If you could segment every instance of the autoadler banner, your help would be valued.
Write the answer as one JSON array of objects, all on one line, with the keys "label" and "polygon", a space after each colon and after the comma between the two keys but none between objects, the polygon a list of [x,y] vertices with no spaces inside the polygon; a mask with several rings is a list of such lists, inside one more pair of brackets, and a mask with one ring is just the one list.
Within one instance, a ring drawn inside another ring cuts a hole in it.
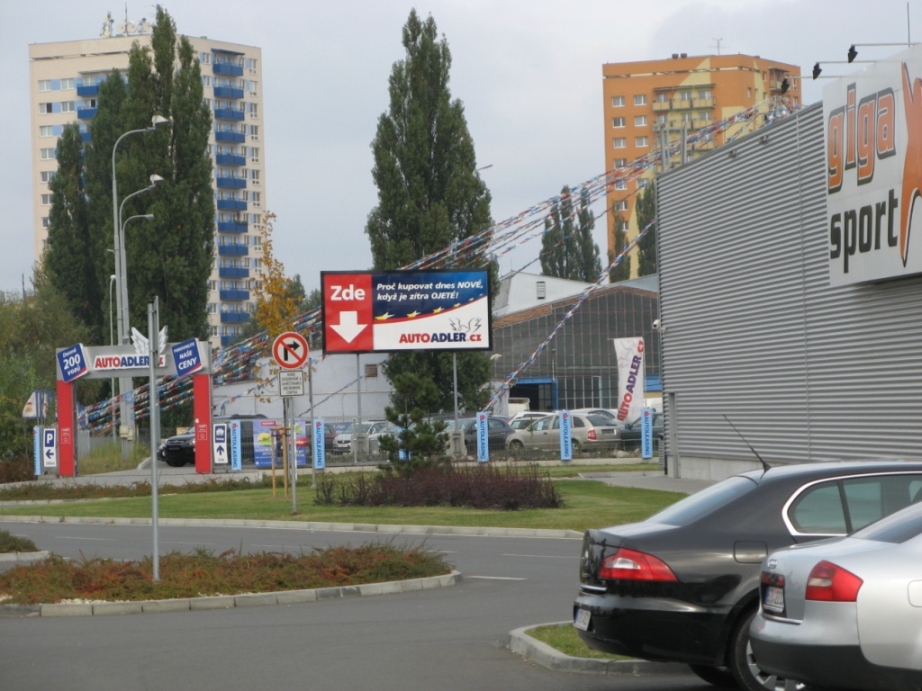
[{"label": "autoadler banner", "polygon": [[481,269],[456,271],[448,270],[405,271],[375,274],[364,272],[322,272],[324,353],[424,350],[491,350],[491,319],[488,271]]},{"label": "autoadler banner", "polygon": [[617,419],[622,422],[630,422],[640,417],[641,411],[644,406],[645,378],[644,371],[644,339],[641,337],[613,339],[617,359],[618,377]]},{"label": "autoadler banner", "polygon": [[922,46],[916,46],[875,64],[856,74],[831,82],[823,91],[830,285],[842,285],[896,278],[922,273],[922,204],[917,203],[922,192]]}]

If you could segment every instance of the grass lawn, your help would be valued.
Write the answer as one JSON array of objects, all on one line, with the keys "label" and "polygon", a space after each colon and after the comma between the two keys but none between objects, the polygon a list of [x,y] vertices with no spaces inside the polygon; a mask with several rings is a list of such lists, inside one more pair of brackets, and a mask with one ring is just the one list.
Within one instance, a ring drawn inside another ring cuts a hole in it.
[{"label": "grass lawn", "polygon": [[[556,482],[565,500],[565,507],[557,509],[532,509],[515,511],[479,510],[443,506],[431,507],[347,507],[314,505],[312,488],[299,485],[297,495],[299,514],[291,515],[292,502],[279,487],[274,498],[270,487],[201,494],[171,494],[167,487],[160,492],[159,515],[163,518],[179,518],[283,520],[321,522],[480,527],[506,527],[540,529],[566,529],[578,531],[640,520],[685,496],[678,493],[609,486],[597,481],[561,479]],[[1,508],[0,515],[38,515],[48,517],[116,517],[143,518],[151,516],[150,496],[145,496]]]}]

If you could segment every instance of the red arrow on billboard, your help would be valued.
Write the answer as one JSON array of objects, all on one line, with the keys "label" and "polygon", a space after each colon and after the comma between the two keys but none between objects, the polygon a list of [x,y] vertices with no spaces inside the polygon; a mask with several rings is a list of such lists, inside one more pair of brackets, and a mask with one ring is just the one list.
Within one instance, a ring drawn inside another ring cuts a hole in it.
[{"label": "red arrow on billboard", "polygon": [[324,353],[347,352],[368,352],[373,350],[373,304],[372,273],[345,273],[323,272],[321,278],[323,295]]}]

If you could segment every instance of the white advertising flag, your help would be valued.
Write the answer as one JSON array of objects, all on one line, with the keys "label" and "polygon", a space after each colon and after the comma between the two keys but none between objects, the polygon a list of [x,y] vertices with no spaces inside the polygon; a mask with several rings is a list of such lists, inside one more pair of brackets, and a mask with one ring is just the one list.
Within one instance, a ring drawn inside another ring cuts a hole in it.
[{"label": "white advertising flag", "polygon": [[641,337],[613,339],[618,365],[618,382],[617,419],[622,422],[631,422],[639,417],[644,406],[645,387],[644,360],[644,339]]}]

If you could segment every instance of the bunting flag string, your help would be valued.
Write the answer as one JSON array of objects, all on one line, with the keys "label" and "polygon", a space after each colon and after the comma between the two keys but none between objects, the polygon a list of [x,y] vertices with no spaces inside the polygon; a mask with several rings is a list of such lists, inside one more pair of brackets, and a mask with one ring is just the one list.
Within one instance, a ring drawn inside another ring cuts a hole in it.
[{"label": "bunting flag string", "polygon": [[[793,114],[799,108],[786,97],[774,97],[689,133],[684,140],[671,141],[664,150],[652,151],[622,166],[606,172],[571,188],[570,193],[572,199],[593,204],[612,190],[644,177],[661,162],[681,153],[683,145],[693,150],[699,145],[712,143],[722,134],[725,145],[760,126],[770,126],[775,120]],[[558,194],[526,209],[516,215],[402,267],[406,270],[449,268],[494,260],[546,234],[545,220],[555,206],[561,208],[562,197]],[[213,352],[213,378],[216,385],[247,381],[260,358],[268,357],[271,342],[266,332],[261,332],[241,342]],[[604,283],[609,274],[649,231],[649,226],[640,232],[601,274],[595,284],[585,291],[567,314],[526,362],[504,380],[508,383],[530,366],[592,291]],[[158,384],[164,410],[183,404],[192,395],[190,378],[165,377]],[[113,426],[113,411],[121,400],[119,395],[86,408],[87,422],[93,432]],[[322,314],[319,307],[293,317],[293,329],[308,338],[322,331]],[[133,400],[140,419],[144,414],[137,407],[147,399],[148,384],[121,395]],[[221,403],[222,411],[232,401],[252,393],[264,385],[258,384],[244,393]],[[487,408],[491,408],[509,386],[503,385],[493,394]],[[572,204],[570,219],[579,214],[579,204]],[[515,272],[519,272],[538,261],[537,257]],[[608,213],[606,209],[593,217],[597,219]],[[326,397],[336,395],[355,381]]]}]

